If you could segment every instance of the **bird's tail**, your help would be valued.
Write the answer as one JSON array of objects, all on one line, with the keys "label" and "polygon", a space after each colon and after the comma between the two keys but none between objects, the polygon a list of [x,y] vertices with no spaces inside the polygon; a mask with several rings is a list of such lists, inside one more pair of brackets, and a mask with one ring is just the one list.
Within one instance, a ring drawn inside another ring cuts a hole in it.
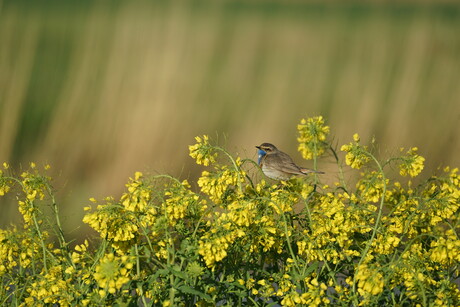
[{"label": "bird's tail", "polygon": [[319,174],[324,174],[324,172],[311,169],[305,168],[300,168],[300,171],[304,174],[314,173]]}]

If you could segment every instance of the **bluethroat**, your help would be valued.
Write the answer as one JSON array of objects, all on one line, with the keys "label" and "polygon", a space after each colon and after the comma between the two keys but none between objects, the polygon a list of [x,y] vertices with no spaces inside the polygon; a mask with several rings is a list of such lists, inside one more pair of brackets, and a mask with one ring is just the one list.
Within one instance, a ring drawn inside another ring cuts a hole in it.
[{"label": "bluethroat", "polygon": [[289,155],[277,149],[277,147],[272,144],[268,143],[264,143],[259,146],[255,146],[258,150],[258,163],[262,170],[265,175],[270,178],[276,180],[287,180],[295,175],[306,175],[309,173],[314,173],[323,174],[324,172],[317,171],[297,166]]}]

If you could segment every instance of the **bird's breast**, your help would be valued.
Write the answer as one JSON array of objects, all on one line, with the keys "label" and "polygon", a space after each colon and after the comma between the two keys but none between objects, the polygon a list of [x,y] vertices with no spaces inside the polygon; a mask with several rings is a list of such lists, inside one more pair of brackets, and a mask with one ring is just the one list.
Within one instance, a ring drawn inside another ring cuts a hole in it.
[{"label": "bird's breast", "polygon": [[265,163],[263,163],[262,166],[262,170],[265,175],[270,178],[276,180],[287,180],[290,178],[290,174],[288,174],[279,170],[276,169],[269,166]]}]

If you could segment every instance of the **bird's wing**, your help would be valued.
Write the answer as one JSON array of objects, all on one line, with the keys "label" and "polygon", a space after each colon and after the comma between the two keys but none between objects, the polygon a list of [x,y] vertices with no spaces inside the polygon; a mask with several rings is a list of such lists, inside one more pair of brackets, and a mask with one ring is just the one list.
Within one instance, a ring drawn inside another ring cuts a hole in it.
[{"label": "bird's wing", "polygon": [[291,174],[303,174],[301,170],[293,161],[289,155],[283,152],[278,152],[277,154],[269,155],[266,156],[266,159],[270,159],[270,165],[272,165],[279,169],[280,171]]},{"label": "bird's wing", "polygon": [[323,171],[319,171],[307,168],[301,167],[300,166],[300,171],[304,174],[312,173],[323,174],[325,173]]}]

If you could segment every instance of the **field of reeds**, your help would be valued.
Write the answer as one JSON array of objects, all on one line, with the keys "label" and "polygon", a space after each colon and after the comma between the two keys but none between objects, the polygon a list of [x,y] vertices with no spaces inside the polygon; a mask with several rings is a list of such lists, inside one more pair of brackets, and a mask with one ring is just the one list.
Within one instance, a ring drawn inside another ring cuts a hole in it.
[{"label": "field of reeds", "polygon": [[[408,3],[390,5],[356,2],[352,4],[263,1],[119,2],[115,3],[82,1],[77,4],[48,1],[39,4],[19,1],[0,1],[0,161],[7,161],[18,173],[33,160],[39,165],[51,164],[55,187],[66,226],[77,238],[84,207],[92,196],[120,195],[124,182],[136,169],[152,173],[166,173],[195,182],[200,172],[187,154],[187,146],[193,143],[195,135],[210,134],[230,151],[256,160],[255,145],[270,141],[290,154],[300,163],[302,159],[296,150],[295,123],[305,116],[323,115],[334,129],[330,132],[336,145],[346,143],[356,131],[368,142],[374,136],[380,144],[376,154],[384,158],[399,151],[400,147],[417,146],[421,154],[427,157],[425,171],[435,173],[439,167],[459,164],[460,140],[460,6],[453,3]],[[2,198],[1,226],[19,219],[14,199]],[[319,162],[320,168],[335,177],[334,160],[330,157]]]}]

